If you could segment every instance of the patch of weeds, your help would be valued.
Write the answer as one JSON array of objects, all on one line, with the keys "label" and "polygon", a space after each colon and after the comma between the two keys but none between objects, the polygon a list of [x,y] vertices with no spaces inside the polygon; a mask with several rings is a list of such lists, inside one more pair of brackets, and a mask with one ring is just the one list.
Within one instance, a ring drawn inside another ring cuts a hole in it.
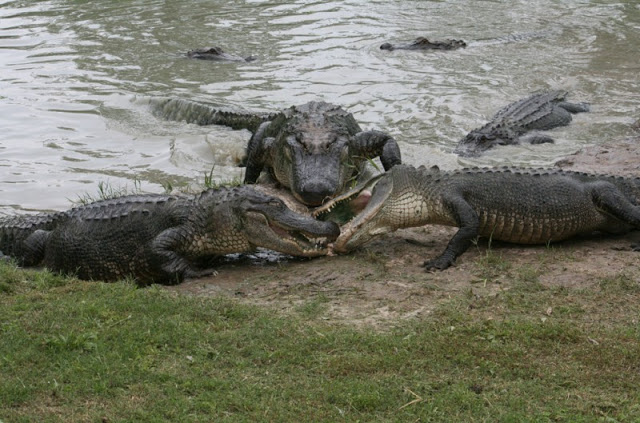
[{"label": "patch of weeds", "polygon": [[327,311],[329,299],[323,294],[319,294],[314,298],[295,308],[295,311],[305,317],[311,319],[318,318],[319,316]]},{"label": "patch of weeds", "polygon": [[640,293],[640,283],[639,281],[624,273],[622,273],[615,276],[602,278],[598,282],[598,286],[604,291],[609,292],[613,292]]},{"label": "patch of weeds", "polygon": [[[508,261],[504,259],[502,253],[497,253],[492,249],[491,240],[490,238],[484,254],[480,253],[480,256],[476,261],[476,265],[478,270],[478,278],[485,283],[488,282],[494,282],[499,278],[508,274],[512,268],[512,264]],[[480,252],[478,246],[477,240],[473,241],[476,248]]]},{"label": "patch of weeds", "polygon": [[541,268],[530,265],[525,265],[515,270],[517,280],[522,283],[539,283],[539,278],[542,273]]},{"label": "patch of weeds", "polygon": [[73,332],[66,335],[59,334],[46,337],[44,341],[44,346],[49,349],[59,352],[64,351],[76,351],[78,350],[87,352],[95,350],[97,346],[96,342],[97,338],[97,334],[93,332],[83,333],[78,334]]},{"label": "patch of weeds", "polygon": [[141,193],[141,185],[140,180],[134,178],[133,188],[125,186],[114,187],[110,182],[100,181],[98,184],[98,191],[97,195],[94,195],[87,193],[78,196],[77,200],[70,200],[72,204],[81,205],[89,204],[97,201],[110,199],[128,195],[137,194]]}]

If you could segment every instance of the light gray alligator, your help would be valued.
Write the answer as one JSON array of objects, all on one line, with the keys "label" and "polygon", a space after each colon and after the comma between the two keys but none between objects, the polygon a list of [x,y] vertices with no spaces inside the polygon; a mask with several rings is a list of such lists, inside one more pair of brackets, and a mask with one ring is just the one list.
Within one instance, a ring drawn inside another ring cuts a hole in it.
[{"label": "light gray alligator", "polygon": [[227,53],[219,47],[209,47],[211,48],[196,49],[188,51],[185,55],[189,58],[204,60],[227,62],[248,62],[256,60],[255,56],[242,57],[234,54]]},{"label": "light gray alligator", "polygon": [[384,132],[373,130],[363,131],[352,115],[339,106],[324,102],[311,102],[298,106],[294,106],[277,113],[265,114],[228,112],[221,110],[212,105],[180,99],[171,99],[152,102],[153,113],[157,116],[173,120],[181,120],[202,125],[216,124],[228,126],[234,129],[247,129],[253,133],[247,148],[245,183],[254,184],[264,169],[279,183],[290,190],[297,199],[306,205],[315,206],[347,189],[362,173],[369,160],[379,157],[385,171],[401,162],[400,150],[394,138]]},{"label": "light gray alligator", "polygon": [[341,234],[332,246],[335,252],[348,252],[379,235],[404,228],[435,224],[460,227],[441,255],[424,263],[425,269],[446,269],[469,247],[473,239],[480,236],[502,241],[524,244],[543,244],[563,240],[578,235],[596,232],[621,233],[634,229],[640,229],[640,178],[629,178],[556,170],[512,168],[487,169],[477,168],[443,172],[436,167],[429,168],[401,165],[338,197],[314,211],[314,215],[321,218],[343,202],[361,196],[368,200],[366,207],[349,222],[341,226]]},{"label": "light gray alligator", "polygon": [[54,271],[76,274],[79,278],[110,281],[132,276],[143,284],[154,283],[172,284],[181,282],[186,277],[199,277],[214,273],[213,266],[216,258],[225,254],[247,252],[260,247],[296,256],[311,257],[327,254],[326,241],[334,240],[340,232],[335,222],[319,222],[308,215],[291,211],[281,199],[264,193],[249,186],[211,189],[196,195],[134,195],[100,201],[61,212],[8,217],[0,220],[0,251],[24,266],[44,266]]},{"label": "light gray alligator", "polygon": [[536,133],[524,136],[527,132],[537,130],[548,130],[556,127],[568,125],[572,120],[572,113],[587,112],[590,107],[585,103],[570,103],[565,101],[568,94],[564,89],[537,93],[508,105],[496,113],[489,123],[478,129],[473,130],[460,141],[454,152],[463,156],[476,156],[497,145],[507,145],[528,142],[532,144],[553,143],[553,139],[546,135]]}]

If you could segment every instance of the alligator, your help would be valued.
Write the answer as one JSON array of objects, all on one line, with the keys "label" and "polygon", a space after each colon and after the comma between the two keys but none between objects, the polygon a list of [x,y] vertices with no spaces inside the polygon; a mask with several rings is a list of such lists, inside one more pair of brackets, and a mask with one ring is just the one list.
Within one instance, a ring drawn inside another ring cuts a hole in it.
[{"label": "alligator", "polygon": [[526,41],[538,38],[548,37],[553,32],[547,31],[535,31],[533,32],[515,33],[499,37],[467,42],[459,39],[431,40],[425,37],[419,37],[415,40],[411,42],[402,44],[392,44],[388,42],[382,44],[379,49],[391,51],[396,50],[454,50],[467,47],[467,46],[500,44],[512,42]]},{"label": "alligator", "polygon": [[0,250],[5,255],[14,258],[20,266],[43,266],[53,271],[74,274],[81,279],[111,281],[131,276],[142,284],[156,283],[169,284],[180,283],[183,279],[215,274],[214,264],[220,256],[232,253],[248,252],[260,247],[296,256],[313,257],[327,254],[326,242],[336,239],[340,230],[334,222],[319,222],[308,215],[294,212],[280,198],[266,194],[250,186],[211,188],[199,194],[164,195],[160,194],[131,195],[99,201],[60,212],[13,216],[0,220]]},{"label": "alligator", "polygon": [[234,54],[227,53],[219,47],[212,47],[208,48],[198,49],[188,51],[185,55],[189,58],[204,60],[227,62],[248,62],[256,60],[255,56],[242,57]]},{"label": "alligator", "polygon": [[466,47],[468,45],[465,41],[456,39],[436,40],[432,41],[424,37],[419,37],[411,43],[405,44],[397,44],[385,43],[380,46],[380,49],[389,51],[396,50],[452,50]]},{"label": "alligator", "polygon": [[300,202],[310,206],[317,206],[327,199],[345,191],[362,174],[368,161],[379,156],[385,171],[401,162],[400,150],[394,138],[383,132],[375,130],[363,131],[352,115],[339,106],[321,101],[314,101],[271,114],[238,113],[223,111],[212,105],[179,99],[170,99],[152,103],[154,114],[165,118],[203,125],[215,124],[228,126],[234,129],[247,129],[253,134],[247,146],[245,183],[250,184],[256,183],[262,171],[266,170],[278,183],[289,189]]},{"label": "alligator", "polygon": [[515,102],[508,105],[496,113],[489,123],[478,129],[473,130],[460,141],[454,152],[462,156],[476,156],[497,145],[507,145],[528,142],[532,144],[553,143],[553,139],[546,135],[536,133],[524,136],[527,132],[534,130],[548,130],[560,126],[567,126],[572,121],[572,114],[589,111],[589,105],[585,103],[571,103],[564,101],[569,92],[562,90],[554,90],[535,93],[528,97]]},{"label": "alligator", "polygon": [[427,270],[443,270],[451,266],[460,255],[465,252],[475,238],[479,236],[501,241],[524,244],[545,244],[566,239],[578,235],[596,232],[621,233],[640,228],[640,177],[633,178],[550,169],[502,168],[469,168],[453,171],[442,171],[436,166],[429,168],[400,165],[360,186],[332,200],[314,211],[313,215],[322,219],[343,201],[361,196],[369,199],[364,209],[341,227],[341,234],[332,246],[334,252],[348,252],[379,235],[404,228],[433,224],[452,226],[459,228],[441,255],[423,263]]}]

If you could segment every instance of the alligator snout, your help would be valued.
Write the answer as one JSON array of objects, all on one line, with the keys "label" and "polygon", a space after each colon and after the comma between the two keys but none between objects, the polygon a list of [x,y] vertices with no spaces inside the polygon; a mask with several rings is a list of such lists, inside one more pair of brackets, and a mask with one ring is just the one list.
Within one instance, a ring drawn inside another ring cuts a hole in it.
[{"label": "alligator snout", "polygon": [[309,181],[300,187],[298,193],[302,202],[311,206],[318,206],[328,199],[333,197],[336,192],[336,187],[326,181]]}]

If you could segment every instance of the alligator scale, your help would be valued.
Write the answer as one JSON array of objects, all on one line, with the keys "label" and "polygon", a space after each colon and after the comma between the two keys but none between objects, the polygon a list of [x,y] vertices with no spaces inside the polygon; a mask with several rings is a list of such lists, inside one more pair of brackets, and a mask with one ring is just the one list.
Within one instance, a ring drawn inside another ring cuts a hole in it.
[{"label": "alligator scale", "polygon": [[442,171],[437,168],[414,167],[402,165],[396,167],[317,209],[313,214],[322,217],[342,202],[359,196],[368,199],[368,204],[354,219],[341,226],[341,233],[333,247],[336,252],[347,252],[382,234],[404,228],[435,224],[460,227],[440,257],[424,262],[426,269],[446,269],[468,248],[474,238],[480,236],[502,241],[525,244],[544,244],[594,232],[621,233],[634,229],[640,229],[640,178],[628,178],[557,170],[509,168],[489,169],[476,168],[453,171]]},{"label": "alligator scale", "polygon": [[324,242],[335,239],[340,231],[334,222],[320,222],[305,214],[295,213],[282,200],[249,186],[242,187],[211,189],[196,195],[135,195],[100,201],[62,212],[10,217],[0,220],[0,251],[24,266],[44,266],[54,271],[76,274],[79,278],[110,281],[132,276],[142,283],[178,283],[186,277],[198,277],[215,273],[212,267],[215,258],[221,255],[251,251],[260,247],[298,256],[311,257],[323,255],[327,252]]},{"label": "alligator scale", "polygon": [[386,171],[401,162],[400,150],[394,138],[384,132],[373,130],[363,131],[352,115],[339,106],[324,102],[311,102],[270,114],[238,113],[221,110],[212,105],[180,99],[171,99],[152,103],[154,115],[173,120],[181,120],[202,125],[216,124],[238,129],[246,129],[253,133],[247,148],[245,183],[254,184],[264,169],[280,184],[289,189],[298,200],[307,205],[316,206],[346,190],[361,174],[369,160],[378,157]]}]

